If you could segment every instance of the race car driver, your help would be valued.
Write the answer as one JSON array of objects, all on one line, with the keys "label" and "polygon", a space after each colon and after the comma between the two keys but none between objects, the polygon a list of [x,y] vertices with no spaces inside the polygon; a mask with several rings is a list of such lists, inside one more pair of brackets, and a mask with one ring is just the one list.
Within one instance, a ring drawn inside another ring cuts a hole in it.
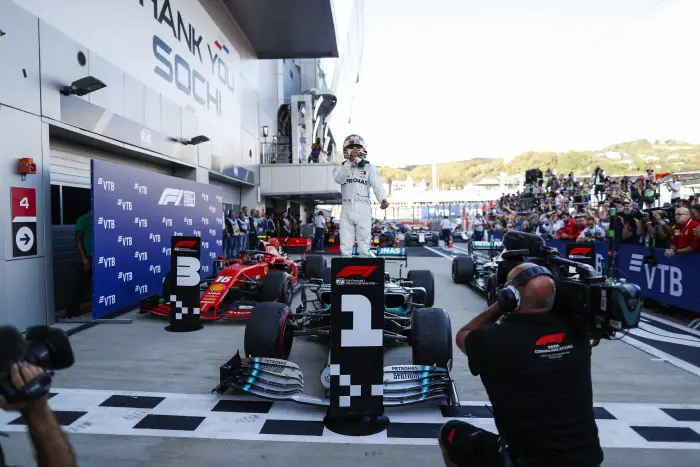
[{"label": "race car driver", "polygon": [[377,199],[381,202],[380,209],[386,209],[389,205],[386,199],[386,194],[375,166],[366,161],[367,152],[366,145],[363,139],[357,135],[351,135],[346,138],[343,145],[343,149],[345,160],[341,165],[334,168],[334,180],[341,185],[342,201],[342,208],[339,225],[340,247],[342,256],[351,256],[355,240],[358,246],[358,255],[368,257],[371,237],[371,222],[372,216],[370,190],[371,186]]}]

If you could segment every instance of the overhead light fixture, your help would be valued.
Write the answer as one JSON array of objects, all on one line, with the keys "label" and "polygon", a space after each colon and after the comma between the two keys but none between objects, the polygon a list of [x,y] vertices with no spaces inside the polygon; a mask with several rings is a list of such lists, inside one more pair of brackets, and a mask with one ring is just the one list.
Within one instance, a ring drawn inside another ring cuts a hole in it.
[{"label": "overhead light fixture", "polygon": [[269,134],[269,130],[268,126],[263,126],[263,137],[267,138]]},{"label": "overhead light fixture", "polygon": [[274,144],[277,144],[278,140],[277,136],[273,136],[273,138],[272,139]]},{"label": "overhead light fixture", "polygon": [[106,84],[92,76],[88,76],[75,81],[69,86],[64,87],[60,92],[64,95],[70,95],[83,96],[106,87]]},{"label": "overhead light fixture", "polygon": [[197,145],[210,141],[210,140],[207,136],[201,135],[199,135],[194,137],[189,140],[183,140],[182,143],[186,145]]}]

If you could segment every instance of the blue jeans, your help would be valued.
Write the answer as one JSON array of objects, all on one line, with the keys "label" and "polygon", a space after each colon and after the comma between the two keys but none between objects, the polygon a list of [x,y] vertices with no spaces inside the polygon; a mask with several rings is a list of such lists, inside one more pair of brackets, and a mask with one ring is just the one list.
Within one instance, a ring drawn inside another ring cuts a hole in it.
[{"label": "blue jeans", "polygon": [[325,235],[325,229],[321,227],[316,227],[315,230],[314,242],[315,246],[314,249],[318,251],[323,251],[324,247]]},{"label": "blue jeans", "polygon": [[247,232],[240,235],[239,236],[239,253],[245,250],[247,250],[248,245],[248,236]]},{"label": "blue jeans", "polygon": [[451,235],[451,229],[443,229],[443,237],[446,247],[449,243],[449,242]]},{"label": "blue jeans", "polygon": [[233,258],[234,256],[235,247],[236,243],[236,237],[230,236],[232,237],[225,237],[225,245],[224,256],[228,259]]}]

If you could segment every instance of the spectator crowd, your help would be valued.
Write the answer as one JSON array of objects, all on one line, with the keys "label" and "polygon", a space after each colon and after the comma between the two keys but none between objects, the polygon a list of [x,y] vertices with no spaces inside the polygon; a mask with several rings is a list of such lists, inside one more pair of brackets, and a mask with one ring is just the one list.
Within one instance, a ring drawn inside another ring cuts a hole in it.
[{"label": "spectator crowd", "polygon": [[[536,169],[528,171],[523,191],[501,197],[497,202],[484,205],[482,214],[471,221],[474,240],[481,240],[485,232],[516,230],[538,234],[547,239],[570,240],[581,242],[610,239],[617,245],[628,244],[665,249],[668,257],[700,251],[700,207],[697,196],[681,199],[681,182],[672,174],[657,174],[650,168],[641,177],[623,177],[616,179],[606,176],[603,170],[597,167],[591,176],[580,180],[573,173],[559,176],[550,168],[545,172]],[[659,200],[662,188],[671,193],[671,203],[661,204]]]}]

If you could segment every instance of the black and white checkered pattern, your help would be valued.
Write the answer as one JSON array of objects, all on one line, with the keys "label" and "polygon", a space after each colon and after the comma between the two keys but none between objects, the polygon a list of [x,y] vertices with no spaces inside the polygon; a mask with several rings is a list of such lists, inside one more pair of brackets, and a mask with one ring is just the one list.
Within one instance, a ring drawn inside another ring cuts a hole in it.
[{"label": "black and white checkered pattern", "polygon": [[[182,320],[183,316],[189,314],[189,307],[183,307],[182,302],[177,300],[177,295],[171,295],[170,300],[171,304],[175,303],[176,311],[176,320]],[[192,312],[195,316],[200,314],[200,308],[192,308]]]},{"label": "black and white checkered pattern", "polygon": [[[326,409],[287,402],[270,402],[233,396],[202,395],[86,390],[55,389],[50,400],[51,406],[64,429],[70,433],[140,436],[159,436],[216,439],[281,440],[315,442],[350,442],[356,444],[401,444],[436,445],[438,428],[449,419],[462,419],[485,430],[496,431],[493,416],[486,402],[464,402],[461,406],[453,407],[426,404],[386,410],[391,422],[386,431],[375,435],[360,437],[346,437],[329,431],[323,424]],[[700,449],[700,406],[610,403],[596,405],[595,412],[603,448]],[[24,421],[16,413],[0,412],[0,431],[25,431]]]},{"label": "black and white checkered pattern", "polygon": [[[330,364],[330,376],[339,376],[339,385],[342,387],[349,387],[349,396],[339,396],[339,407],[351,407],[351,397],[357,397],[362,395],[362,385],[355,385],[351,384],[351,375],[341,374],[340,364]],[[384,392],[384,388],[383,384],[371,385],[371,395],[382,397]]]}]

